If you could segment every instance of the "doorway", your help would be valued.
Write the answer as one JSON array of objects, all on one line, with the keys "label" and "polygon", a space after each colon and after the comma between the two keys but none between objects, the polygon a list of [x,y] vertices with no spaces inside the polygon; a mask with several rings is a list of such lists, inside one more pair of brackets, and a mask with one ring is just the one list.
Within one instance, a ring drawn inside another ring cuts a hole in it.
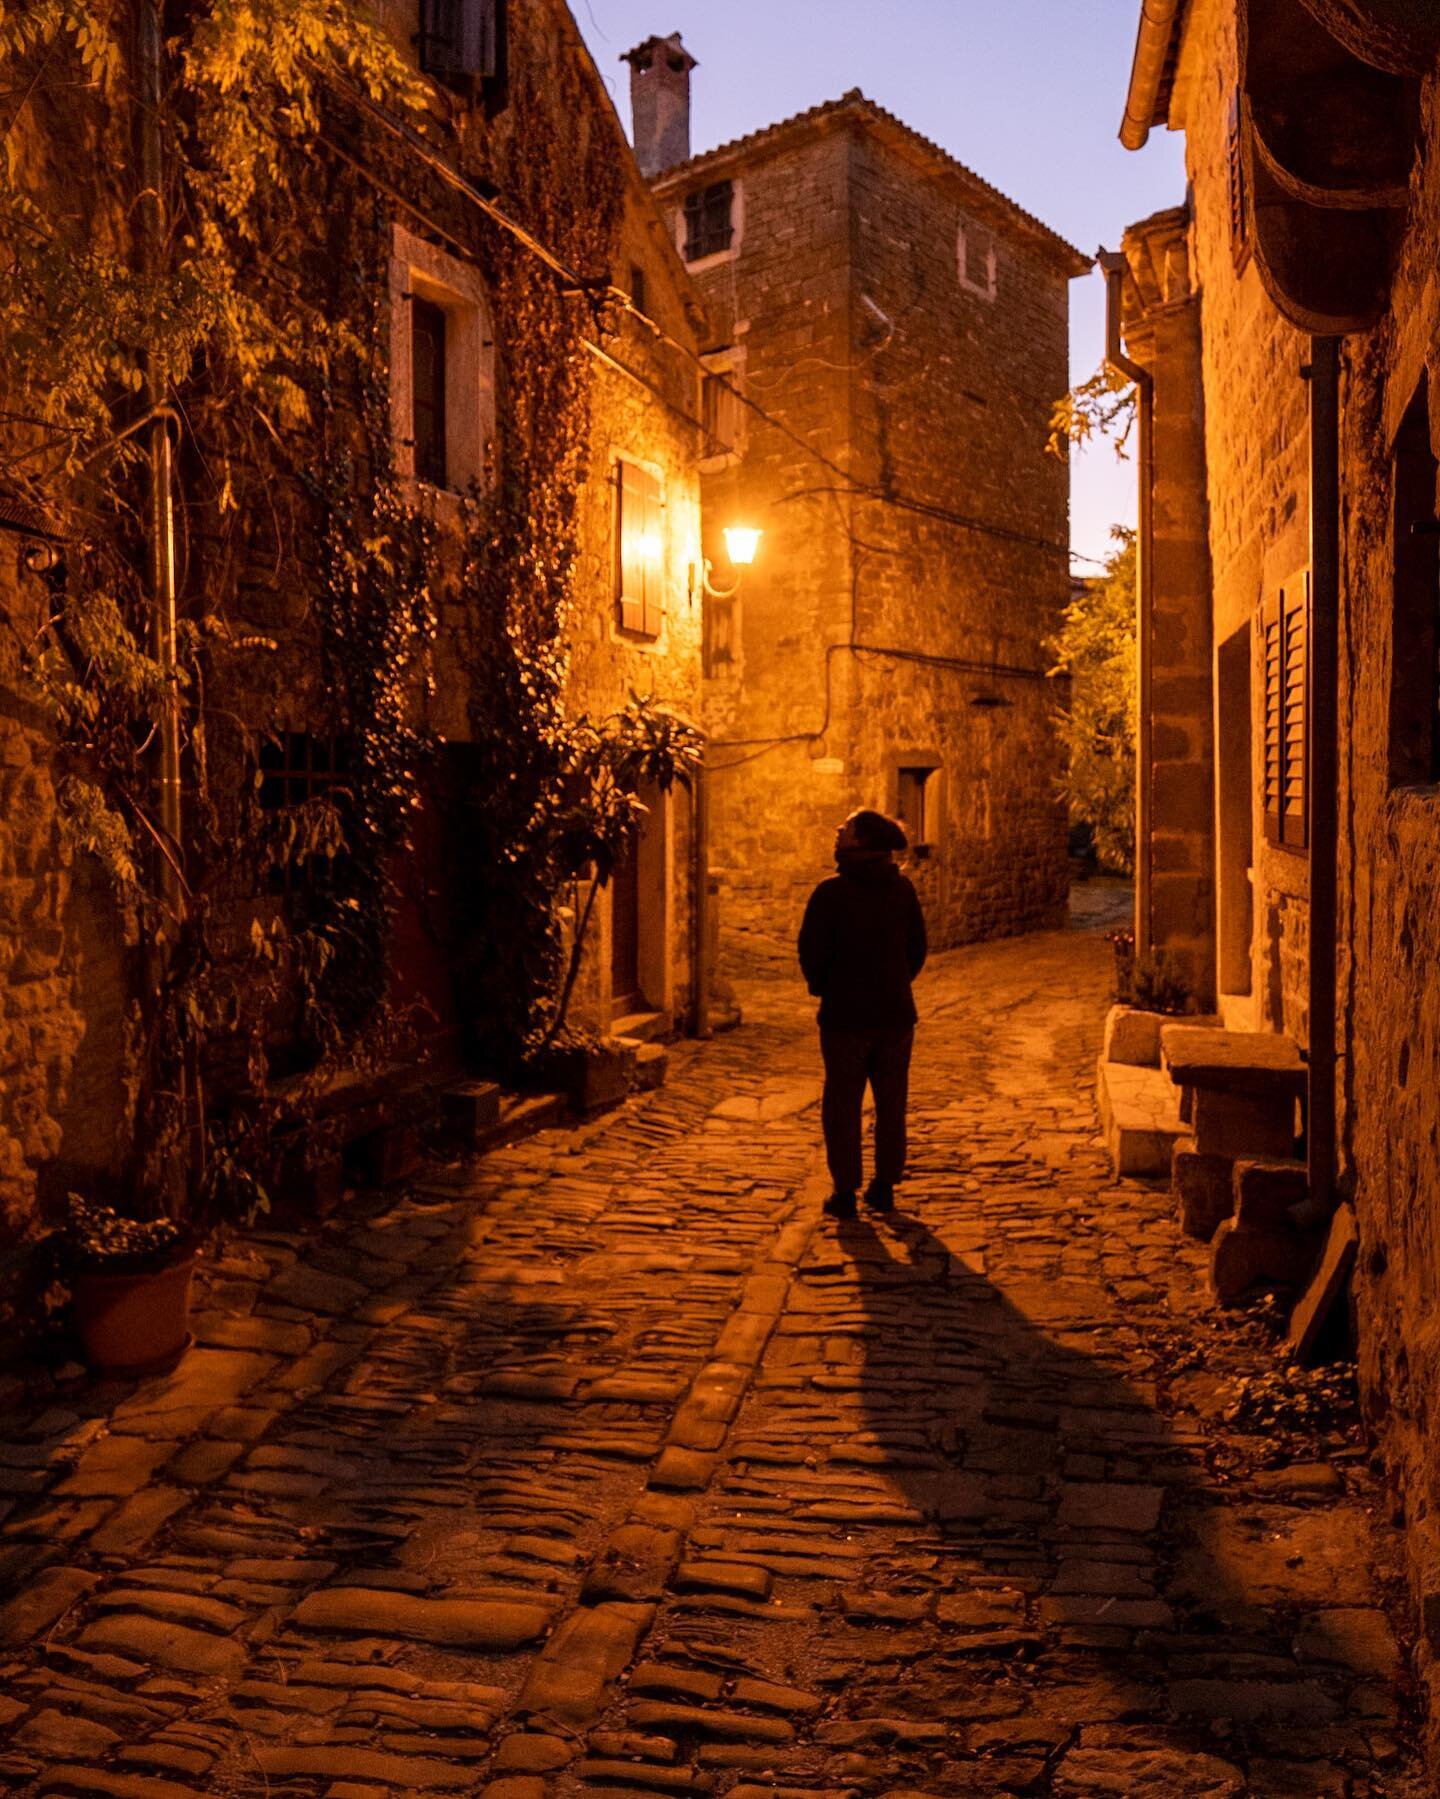
[{"label": "doorway", "polygon": [[639,845],[633,842],[612,875],[610,966],[611,1016],[620,1016],[645,1010],[645,1001],[640,978],[641,956],[640,930],[641,926]]},{"label": "doorway", "polygon": [[1252,991],[1253,885],[1253,797],[1251,692],[1252,630],[1248,623],[1221,642],[1217,655],[1216,703],[1217,865],[1217,987],[1222,996],[1249,996]]}]

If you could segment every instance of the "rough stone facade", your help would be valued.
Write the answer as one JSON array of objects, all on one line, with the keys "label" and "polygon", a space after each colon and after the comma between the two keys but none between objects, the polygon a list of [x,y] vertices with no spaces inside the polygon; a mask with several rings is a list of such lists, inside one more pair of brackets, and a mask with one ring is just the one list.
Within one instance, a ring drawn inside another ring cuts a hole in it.
[{"label": "rough stone facade", "polygon": [[[571,16],[560,0],[511,10],[510,69],[573,67],[583,103],[560,144],[602,145],[621,187],[610,264],[587,272],[640,299],[660,334],[611,307],[585,315],[583,365],[590,379],[590,452],[577,499],[578,548],[567,627],[568,709],[600,720],[645,695],[698,722],[700,703],[700,498],[695,373],[701,308]],[[0,677],[0,1249],[32,1233],[69,1184],[101,1191],[127,1154],[126,1030],[136,969],[113,898],[91,859],[66,841],[57,818],[55,744],[11,648]],[[419,210],[397,203],[389,220],[392,389],[397,466],[443,535],[431,690],[415,692],[415,719],[437,740],[441,770],[471,733],[465,669],[469,598],[458,582],[464,491],[473,477],[482,509],[509,423],[505,366],[497,366],[488,294],[466,247],[465,218],[441,181],[412,175],[404,199],[424,198]],[[229,692],[206,695],[217,716],[242,716],[255,731],[321,731],[325,700],[305,579],[276,580],[281,540],[265,508],[246,524],[231,624],[274,645]],[[685,787],[650,800],[632,917],[644,1003],[666,1023],[684,1023],[695,1009],[697,852],[693,795]],[[427,788],[415,853],[401,870],[393,958],[401,997],[423,999],[446,1029],[456,1021],[445,948],[458,862],[443,803]],[[621,457],[641,464],[659,479],[661,626],[651,639],[618,628],[616,466]],[[433,300],[446,314],[447,490],[414,482],[408,318],[411,293]],[[95,178],[95,159],[76,170],[65,105],[41,94],[17,123],[11,154],[36,174],[35,191],[66,180],[114,226],[120,189]],[[0,537],[0,600],[18,643],[35,638],[48,602],[43,582],[24,563],[20,539]],[[571,1016],[603,1027],[611,1023],[612,902],[601,903]],[[518,174],[535,153],[501,107],[487,120],[478,101],[467,117],[502,185],[524,192]],[[188,561],[180,611],[194,610],[219,553],[195,507],[185,519]],[[236,734],[215,725],[211,745],[213,788],[236,788],[255,776]],[[415,57],[416,0],[395,0],[380,11],[403,55]],[[577,171],[554,157],[538,166],[559,207],[580,200]],[[241,933],[281,902],[258,893],[234,924]]]},{"label": "rough stone facade", "polygon": [[[1338,1118],[1340,1199],[1353,1203],[1359,1233],[1355,1309],[1365,1399],[1403,1499],[1421,1633],[1419,1659],[1435,1719],[1440,1622],[1440,1442],[1433,1397],[1440,1384],[1440,1168],[1434,1151],[1440,1126],[1440,779],[1439,584],[1432,532],[1437,512],[1436,453],[1440,448],[1440,295],[1433,276],[1440,253],[1440,76],[1415,77],[1417,146],[1385,317],[1340,339]],[[1309,337],[1281,318],[1233,221],[1232,102],[1240,77],[1235,0],[1192,0],[1183,17],[1168,123],[1185,131],[1191,197],[1186,236],[1201,306],[1208,541],[1213,573],[1213,684],[1219,763],[1215,833],[1220,932],[1214,951],[1227,1018],[1309,1042],[1310,881],[1307,854],[1265,841],[1263,607],[1307,568],[1311,504],[1307,452]],[[1245,777],[1226,793],[1226,755],[1237,755]]]},{"label": "rough stone facade", "polygon": [[735,971],[789,959],[807,891],[828,870],[834,826],[859,805],[906,815],[916,847],[909,862],[937,943],[950,944],[1054,922],[1067,889],[1066,829],[1043,645],[1066,599],[1067,472],[1043,453],[1050,407],[1066,385],[1067,281],[1086,266],[1074,251],[989,186],[857,94],[666,171],[654,186],[685,246],[687,197],[730,182],[731,243],[690,260],[710,313],[714,362],[754,406],[723,400],[703,479],[708,550],[722,591],[733,584],[720,529],[738,522],[764,529],[759,557],[730,598],[708,600],[706,704],[712,755],[713,864],[722,871],[722,956]]}]

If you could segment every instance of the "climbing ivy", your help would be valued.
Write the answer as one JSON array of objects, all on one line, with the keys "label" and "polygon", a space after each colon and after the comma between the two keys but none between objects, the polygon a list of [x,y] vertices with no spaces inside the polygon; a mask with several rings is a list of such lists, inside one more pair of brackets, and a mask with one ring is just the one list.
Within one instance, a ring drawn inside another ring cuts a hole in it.
[{"label": "climbing ivy", "polygon": [[[33,628],[16,629],[21,677],[51,723],[62,829],[108,878],[134,993],[124,1080],[135,1122],[130,1205],[173,1195],[176,1165],[189,1168],[200,1206],[264,1204],[281,1148],[329,1071],[378,1052],[394,1036],[384,1003],[393,865],[406,847],[426,745],[413,720],[434,631],[435,525],[404,499],[390,450],[387,294],[388,215],[368,188],[318,149],[329,70],[401,111],[422,103],[422,85],[352,0],[217,0],[190,13],[166,53],[161,254],[137,259],[132,241],[133,129],[140,101],[128,52],[133,8],[104,0],[34,0],[22,11],[0,10],[0,53],[17,93],[0,181],[0,386],[6,394],[0,476],[68,539],[63,569],[50,574]],[[183,585],[177,665],[171,673],[152,654],[141,436],[146,380],[181,419],[177,461]],[[272,809],[257,804],[259,746],[285,720],[291,696],[349,746],[344,780],[320,800]],[[155,722],[172,681],[180,698],[187,808],[184,846],[166,843],[150,802]],[[275,1044],[300,1042],[309,1075],[279,1091],[271,1081]],[[295,869],[301,898],[289,907],[265,896],[275,870]],[[164,863],[179,868],[180,900],[170,899]],[[239,1094],[239,1104],[208,1104],[213,1087]]]}]

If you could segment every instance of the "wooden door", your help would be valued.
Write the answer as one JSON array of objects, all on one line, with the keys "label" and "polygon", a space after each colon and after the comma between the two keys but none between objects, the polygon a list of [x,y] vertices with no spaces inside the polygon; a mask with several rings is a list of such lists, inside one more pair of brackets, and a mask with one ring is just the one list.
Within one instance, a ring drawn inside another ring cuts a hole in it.
[{"label": "wooden door", "polygon": [[612,1017],[645,1009],[640,979],[640,916],[638,859],[633,844],[612,875],[611,956]]}]

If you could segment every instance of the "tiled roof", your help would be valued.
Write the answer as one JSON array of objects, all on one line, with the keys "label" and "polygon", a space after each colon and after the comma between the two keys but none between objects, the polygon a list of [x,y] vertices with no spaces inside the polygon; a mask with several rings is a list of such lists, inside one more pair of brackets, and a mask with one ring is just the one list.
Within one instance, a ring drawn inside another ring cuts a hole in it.
[{"label": "tiled roof", "polygon": [[709,165],[748,155],[809,126],[847,113],[898,134],[948,172],[956,173],[1078,265],[1076,274],[1090,267],[1091,260],[1043,222],[937,144],[854,88],[835,100],[821,103],[800,113],[700,153],[659,173],[654,179],[654,186],[665,187],[705,170]]}]

